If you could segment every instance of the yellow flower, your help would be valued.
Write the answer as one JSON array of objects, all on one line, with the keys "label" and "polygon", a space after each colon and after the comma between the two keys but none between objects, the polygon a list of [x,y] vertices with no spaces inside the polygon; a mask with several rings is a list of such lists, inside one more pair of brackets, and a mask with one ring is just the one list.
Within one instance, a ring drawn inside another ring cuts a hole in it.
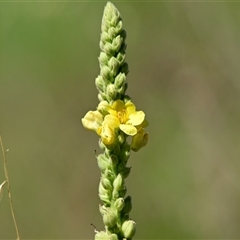
[{"label": "yellow flower", "polygon": [[82,119],[82,123],[85,128],[95,131],[101,138],[104,144],[108,146],[112,145],[113,146],[117,139],[116,130],[119,129],[123,132],[128,135],[133,136],[131,146],[132,151],[137,151],[141,148],[147,144],[148,139],[148,135],[144,129],[149,123],[145,120],[145,113],[142,111],[136,111],[135,105],[130,101],[124,104],[124,102],[120,100],[116,100],[112,105],[105,101],[101,101],[98,106],[96,111],[89,111]]},{"label": "yellow flower", "polygon": [[95,131],[101,138],[104,144],[106,145],[110,145],[114,143],[116,139],[115,129],[117,126],[111,120],[110,114],[104,117],[99,111],[89,111],[82,119],[82,123],[85,128]]},{"label": "yellow flower", "polygon": [[110,115],[106,115],[105,119],[104,117],[104,123],[106,120],[106,124],[111,125],[115,128],[118,127],[126,134],[132,136],[134,136],[138,131],[138,126],[141,126],[145,121],[144,122],[145,117],[145,113],[142,111],[136,111],[136,107],[133,103],[129,101],[125,104],[124,103],[124,102],[120,100],[116,100],[110,107],[109,105],[108,111]]}]

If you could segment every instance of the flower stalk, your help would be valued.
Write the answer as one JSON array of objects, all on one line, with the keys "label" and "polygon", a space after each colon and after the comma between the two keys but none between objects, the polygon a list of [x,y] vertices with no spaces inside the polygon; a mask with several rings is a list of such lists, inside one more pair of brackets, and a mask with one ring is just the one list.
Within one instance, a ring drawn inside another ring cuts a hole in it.
[{"label": "flower stalk", "polygon": [[118,10],[112,3],[108,2],[105,7],[102,19],[100,45],[101,52],[99,57],[100,73],[95,82],[98,92],[98,98],[100,102],[95,111],[89,111],[82,119],[82,123],[85,128],[95,131],[100,138],[99,145],[103,152],[97,156],[97,160],[98,166],[101,172],[101,177],[99,185],[99,196],[102,202],[99,208],[105,227],[105,231],[96,231],[95,240],[115,240],[132,239],[136,230],[136,223],[130,219],[129,214],[132,208],[131,196],[126,196],[127,189],[125,185],[125,180],[130,173],[131,168],[127,166],[131,151],[137,151],[147,144],[148,138],[148,133],[144,131],[148,124],[145,118],[145,113],[142,111],[137,111],[135,106],[128,95],[126,95],[127,85],[126,77],[128,73],[128,65],[125,61],[126,53],[126,45],[125,41],[126,37],[126,32],[123,28],[122,19]]},{"label": "flower stalk", "polygon": [[7,167],[6,152],[8,152],[8,150],[5,151],[3,144],[2,138],[0,133],[0,140],[1,150],[3,155],[3,159],[4,171],[6,180],[0,185],[0,199],[1,201],[1,196],[3,191],[3,187],[5,184],[6,182],[8,193],[8,195],[10,207],[12,217],[15,229],[17,237],[16,240],[20,240],[20,237],[17,223],[13,207],[12,198],[10,187],[9,175],[8,172]]}]

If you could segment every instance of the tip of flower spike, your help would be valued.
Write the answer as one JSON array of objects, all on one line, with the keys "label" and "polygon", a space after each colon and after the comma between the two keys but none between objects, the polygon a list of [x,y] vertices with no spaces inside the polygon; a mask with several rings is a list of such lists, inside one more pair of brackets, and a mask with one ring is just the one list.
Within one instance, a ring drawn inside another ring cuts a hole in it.
[{"label": "tip of flower spike", "polygon": [[[118,25],[117,24],[121,18],[120,16],[120,12],[118,10],[111,2],[107,2],[107,3],[104,9],[103,15],[102,30],[104,31],[106,26],[110,23],[110,25],[114,26]],[[109,22],[108,23],[108,24],[105,23]]]},{"label": "tip of flower spike", "polygon": [[118,11],[114,4],[109,1],[108,1],[105,7],[105,10],[111,10],[109,9],[117,11],[118,13]]}]

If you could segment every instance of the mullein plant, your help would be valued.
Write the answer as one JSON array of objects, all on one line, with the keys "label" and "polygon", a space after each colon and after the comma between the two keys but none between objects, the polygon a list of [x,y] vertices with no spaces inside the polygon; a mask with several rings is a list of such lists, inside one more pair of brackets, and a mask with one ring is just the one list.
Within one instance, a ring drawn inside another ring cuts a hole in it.
[{"label": "mullein plant", "polygon": [[100,45],[101,50],[99,58],[100,68],[100,73],[95,82],[98,92],[98,98],[100,102],[97,107],[97,110],[87,112],[82,121],[83,126],[88,129],[96,132],[99,137],[99,145],[103,152],[97,156],[97,160],[98,166],[101,172],[101,177],[99,185],[99,196],[102,202],[99,207],[105,227],[105,231],[99,231],[95,230],[95,240],[121,240],[132,239],[136,230],[136,223],[130,219],[129,214],[132,208],[131,196],[126,196],[125,178],[127,178],[131,169],[127,164],[131,151],[137,151],[147,144],[148,140],[148,133],[144,131],[148,124],[145,118],[145,113],[142,111],[137,111],[136,107],[129,96],[125,94],[127,87],[126,77],[128,73],[128,65],[125,61],[125,55],[126,46],[125,42],[126,36],[126,32],[123,28],[122,19],[118,10],[112,3],[108,2],[105,7],[102,19]]}]

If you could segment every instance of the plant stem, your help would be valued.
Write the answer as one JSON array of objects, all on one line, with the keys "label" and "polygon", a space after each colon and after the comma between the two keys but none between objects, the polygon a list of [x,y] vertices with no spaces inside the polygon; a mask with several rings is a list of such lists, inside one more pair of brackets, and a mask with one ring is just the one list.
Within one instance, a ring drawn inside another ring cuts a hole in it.
[{"label": "plant stem", "polygon": [[0,133],[0,140],[1,148],[3,156],[4,167],[4,171],[7,184],[8,194],[10,206],[10,208],[13,220],[16,232],[17,238],[17,240],[20,240],[20,237],[18,228],[14,212],[13,206],[11,193],[10,189],[10,185],[9,176],[7,168],[6,153],[5,149],[4,148],[2,138]]}]

